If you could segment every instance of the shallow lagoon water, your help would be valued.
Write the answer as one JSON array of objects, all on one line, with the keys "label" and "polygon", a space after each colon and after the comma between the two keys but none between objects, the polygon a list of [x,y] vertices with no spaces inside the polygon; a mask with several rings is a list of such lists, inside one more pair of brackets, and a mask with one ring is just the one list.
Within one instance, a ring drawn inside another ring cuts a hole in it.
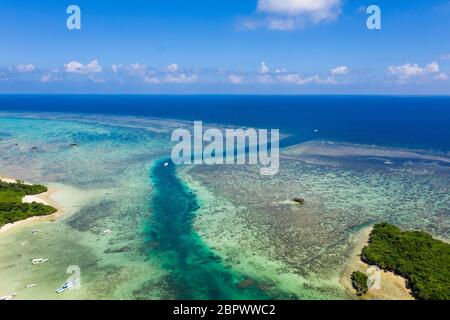
[{"label": "shallow lagoon water", "polygon": [[[261,177],[257,166],[200,166],[160,167],[170,153],[170,128],[190,125],[185,122],[128,117],[36,114],[3,114],[0,120],[0,174],[46,184],[58,190],[54,196],[64,205],[65,213],[61,220],[20,227],[0,235],[0,295],[17,292],[19,299],[48,299],[85,298],[89,299],[232,298],[337,299],[349,297],[340,284],[339,278],[351,246],[352,236],[365,225],[386,219],[405,228],[423,229],[448,240],[450,224],[449,168],[432,159],[386,158],[386,151],[378,158],[373,146],[354,146],[370,152],[370,157],[338,156],[332,152],[305,155],[291,150],[283,154],[280,173],[273,177]],[[66,267],[79,264],[82,274],[82,288],[58,295],[53,291],[67,279]],[[305,198],[305,206],[292,205],[285,201],[298,196]],[[30,260],[37,257],[49,258],[49,263],[32,267]],[[35,288],[24,288],[28,283],[37,283]],[[109,235],[100,235],[106,229],[112,230]],[[42,232],[33,234],[32,230],[37,228]]]},{"label": "shallow lagoon water", "polygon": [[[1,174],[20,178],[27,181],[44,183],[52,186],[56,183],[57,195],[63,198],[64,215],[61,220],[22,227],[0,236],[0,258],[2,273],[0,286],[2,292],[18,292],[18,298],[48,298],[55,299],[76,297],[91,298],[135,298],[144,282],[165,272],[149,261],[142,246],[142,224],[150,215],[151,184],[147,175],[152,162],[165,152],[161,140],[161,134],[146,130],[129,128],[118,125],[112,126],[89,122],[65,120],[56,120],[51,117],[41,119],[1,118],[2,132],[8,132],[8,139],[1,140]],[[82,273],[82,290],[73,290],[62,295],[56,295],[53,291],[67,279],[66,268],[71,265],[79,265]],[[48,263],[32,267],[30,260],[40,256],[50,259]],[[156,290],[147,294],[147,298],[159,298],[161,293]],[[23,288],[29,282],[38,284],[34,289]],[[106,229],[113,231],[109,235],[101,236],[101,232]],[[38,228],[41,232],[33,235],[32,230]],[[71,200],[71,205],[66,209],[67,198]],[[19,245],[24,242],[28,243],[23,248]],[[13,245],[17,250],[8,250]]]},{"label": "shallow lagoon water", "polygon": [[[349,159],[333,158],[333,165],[323,165],[331,160],[317,157],[318,164],[290,159],[283,158],[280,174],[268,179],[260,177],[257,168],[245,166],[224,167],[216,166],[194,166],[188,169],[186,178],[195,177],[198,192],[209,196],[208,204],[201,207],[196,224],[197,230],[207,244],[217,249],[217,254],[232,261],[240,261],[232,267],[263,282],[272,283],[275,295],[288,293],[294,298],[305,299],[343,298],[347,296],[340,285],[340,277],[351,247],[351,238],[364,227],[382,221],[388,221],[404,228],[424,230],[439,238],[450,239],[450,195],[448,191],[450,184],[450,168],[411,160],[399,160],[399,165],[374,164],[370,161],[361,160],[349,167]],[[301,206],[288,202],[295,197],[305,198],[305,205]]]},{"label": "shallow lagoon water", "polygon": [[219,257],[214,254],[203,242],[199,236],[193,229],[193,222],[196,212],[200,208],[196,197],[176,175],[176,167],[169,159],[163,159],[155,164],[152,170],[152,179],[155,190],[152,203],[153,215],[147,227],[147,242],[153,246],[148,255],[157,259],[162,267],[169,272],[167,279],[169,289],[176,299],[261,299],[268,298],[264,291],[253,285],[239,288],[239,284],[244,283],[243,276],[226,268]]}]

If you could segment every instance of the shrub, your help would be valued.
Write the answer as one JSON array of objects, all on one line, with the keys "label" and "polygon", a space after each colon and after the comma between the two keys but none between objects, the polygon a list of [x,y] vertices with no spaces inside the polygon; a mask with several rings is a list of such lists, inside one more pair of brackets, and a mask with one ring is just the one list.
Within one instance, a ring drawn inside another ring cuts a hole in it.
[{"label": "shrub", "polygon": [[357,295],[362,295],[366,293],[367,293],[368,289],[369,289],[367,285],[368,277],[367,275],[359,271],[354,271],[351,276],[352,284],[353,287],[356,291]]}]

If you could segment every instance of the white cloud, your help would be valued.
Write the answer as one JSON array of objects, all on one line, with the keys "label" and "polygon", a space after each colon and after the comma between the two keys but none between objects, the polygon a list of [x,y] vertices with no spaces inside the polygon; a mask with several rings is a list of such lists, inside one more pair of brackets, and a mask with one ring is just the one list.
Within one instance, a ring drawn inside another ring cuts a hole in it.
[{"label": "white cloud", "polygon": [[331,75],[345,75],[349,73],[350,71],[348,67],[344,66],[337,66],[337,67],[330,70]]},{"label": "white cloud", "polygon": [[440,70],[439,64],[435,61],[434,61],[424,66],[426,67],[421,67],[417,64],[406,63],[406,64],[399,66],[392,66],[388,67],[387,72],[389,74],[396,77],[400,80],[404,81],[415,77],[422,76],[426,76],[434,74],[439,74]]},{"label": "white cloud", "polygon": [[237,20],[237,25],[239,29],[255,30],[261,28],[265,28],[278,31],[289,31],[304,27],[308,24],[315,24],[335,20],[341,12],[342,0],[258,0],[256,13],[249,17],[239,17]]},{"label": "white cloud", "polygon": [[279,74],[280,73],[286,73],[287,72],[287,68],[280,68],[282,69],[277,69],[276,68],[275,73]]},{"label": "white cloud", "polygon": [[36,67],[32,64],[19,64],[14,67],[14,70],[21,73],[27,73],[36,71]]},{"label": "white cloud", "polygon": [[43,82],[50,82],[52,78],[52,75],[49,73],[45,73],[47,74],[42,75],[40,79],[42,83]]},{"label": "white cloud", "polygon": [[46,83],[48,82],[63,81],[63,77],[60,76],[60,71],[57,69],[53,69],[45,72],[40,76],[39,80],[42,82]]},{"label": "white cloud", "polygon": [[157,84],[161,83],[161,82],[158,78],[150,76],[145,76],[144,79],[145,82],[151,84]]},{"label": "white cloud", "polygon": [[117,73],[122,67],[122,65],[120,64],[113,64],[111,67],[112,71],[115,73]]},{"label": "white cloud", "polygon": [[304,21],[303,20],[288,18],[271,18],[267,20],[267,28],[272,30],[285,31],[290,31],[303,26],[304,25]]},{"label": "white cloud", "polygon": [[83,74],[94,73],[98,73],[102,71],[102,68],[97,60],[92,60],[92,61],[85,65],[77,61],[72,61],[64,65],[64,71],[68,73]]},{"label": "white cloud", "polygon": [[272,78],[273,77],[267,74],[263,75],[261,75],[257,77],[257,82],[264,84],[270,84],[275,83],[275,80]]},{"label": "white cloud", "polygon": [[258,0],[258,4],[257,7],[258,11],[279,14],[295,16],[295,15],[308,14],[324,18],[335,14],[340,5],[341,0]]},{"label": "white cloud", "polygon": [[295,84],[302,85],[314,83],[315,84],[337,84],[337,83],[333,78],[329,77],[322,79],[317,75],[315,75],[307,77],[302,77],[301,75],[294,73],[290,73],[292,74],[281,75],[277,77],[277,80],[282,83]]},{"label": "white cloud", "polygon": [[198,77],[196,76],[198,75],[187,75],[183,73],[179,74],[175,74],[177,75],[167,74],[163,81],[163,82],[168,83],[175,83],[179,84],[192,83],[196,82]]},{"label": "white cloud", "polygon": [[265,62],[261,62],[260,71],[261,74],[266,74],[270,72],[270,70]]},{"label": "white cloud", "polygon": [[433,62],[427,65],[426,67],[426,71],[432,73],[436,73],[440,71],[440,68],[437,62],[435,61],[433,61]]},{"label": "white cloud", "polygon": [[254,29],[263,26],[269,29],[274,30],[288,31],[303,27],[308,23],[316,24],[322,22],[335,20],[339,15],[341,11],[341,0],[258,0],[257,9],[258,13],[266,15],[265,19],[247,19],[243,20],[244,24],[242,24],[242,28]]},{"label": "white cloud", "polygon": [[171,72],[166,69],[164,72],[151,72],[147,74],[143,77],[144,82],[150,84],[159,84],[163,83],[176,84],[184,84],[193,83],[197,82],[198,78],[197,74],[191,74],[179,73]]},{"label": "white cloud", "polygon": [[50,73],[46,73],[42,75],[40,79],[41,82],[50,82],[54,80],[54,78],[52,74]]},{"label": "white cloud", "polygon": [[440,74],[436,75],[435,79],[438,80],[446,81],[449,80],[449,76],[447,74],[443,73],[438,73]]},{"label": "white cloud", "polygon": [[90,75],[88,78],[93,82],[103,84],[101,83],[106,83],[106,80],[102,78],[98,78],[94,76]]},{"label": "white cloud", "polygon": [[176,72],[179,68],[179,66],[175,63],[173,63],[171,64],[166,67],[166,71],[169,72]]},{"label": "white cloud", "polygon": [[[334,78],[330,77],[322,78],[318,75],[315,75],[304,77],[301,74],[293,72],[288,72],[287,68],[276,69],[273,73],[264,61],[262,62],[257,76],[250,81],[262,84],[294,84],[298,85],[315,84],[339,84]],[[340,72],[349,71],[347,67],[338,67]],[[345,70],[342,68],[347,68]]]},{"label": "white cloud", "polygon": [[119,65],[112,65],[111,68],[114,73],[125,76],[129,80],[133,79],[135,80],[137,79],[149,84],[160,84],[167,83],[176,84],[193,83],[197,81],[199,77],[195,74],[192,74],[179,72],[180,66],[174,63],[169,65],[164,68],[158,70],[150,67],[144,64],[138,63],[133,64],[125,65],[117,64]]},{"label": "white cloud", "polygon": [[115,64],[111,65],[111,70],[115,73],[123,72],[132,75],[138,75],[142,76],[146,75],[149,70],[148,69],[147,65],[139,63],[134,63],[126,65],[119,64]]},{"label": "white cloud", "polygon": [[244,83],[244,79],[243,76],[237,75],[229,75],[228,79],[230,83],[235,84],[240,84]]},{"label": "white cloud", "polygon": [[440,58],[442,59],[440,60],[450,60],[450,53],[445,53],[447,54],[442,54]]},{"label": "white cloud", "polygon": [[263,20],[250,17],[241,17],[243,16],[236,18],[236,28],[239,30],[256,30],[260,28],[265,26],[265,24]]},{"label": "white cloud", "polygon": [[147,66],[145,64],[135,63],[133,64],[129,64],[128,68],[129,68],[130,71],[136,72],[140,72],[146,70]]}]

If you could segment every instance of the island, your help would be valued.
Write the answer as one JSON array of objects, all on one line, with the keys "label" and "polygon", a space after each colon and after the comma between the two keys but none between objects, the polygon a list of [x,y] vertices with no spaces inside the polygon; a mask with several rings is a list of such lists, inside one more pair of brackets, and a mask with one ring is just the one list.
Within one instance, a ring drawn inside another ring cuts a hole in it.
[{"label": "island", "polygon": [[47,187],[42,185],[37,185],[27,184],[20,180],[13,182],[0,180],[0,228],[7,224],[14,223],[35,216],[46,216],[55,213],[57,209],[46,204],[35,202],[37,201],[27,202],[23,201],[24,197],[37,195],[42,193],[47,192]]},{"label": "island", "polygon": [[[385,222],[375,225],[371,231],[368,243],[362,250],[361,255],[361,260],[367,264],[377,266],[384,271],[391,272],[404,278],[412,296],[417,299],[424,300],[446,300],[450,299],[450,244],[434,238],[426,232],[418,231],[402,231],[400,228]],[[352,284],[358,295],[364,295],[369,289],[370,285],[364,286],[368,278],[364,273],[357,271],[351,274]]]}]

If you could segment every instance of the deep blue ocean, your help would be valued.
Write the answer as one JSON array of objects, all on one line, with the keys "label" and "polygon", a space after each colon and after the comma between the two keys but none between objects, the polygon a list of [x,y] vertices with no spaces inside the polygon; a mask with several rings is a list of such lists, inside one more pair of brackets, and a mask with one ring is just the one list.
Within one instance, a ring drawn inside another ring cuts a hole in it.
[{"label": "deep blue ocean", "polygon": [[292,137],[285,140],[282,145],[293,144],[310,140],[325,140],[374,145],[431,150],[442,152],[450,152],[450,97],[379,96],[250,96],[228,95],[173,95],[169,96],[141,95],[0,95],[0,111],[60,112],[126,115],[193,120],[200,120],[204,122],[246,126],[272,129],[279,128],[282,134],[288,134]]}]

